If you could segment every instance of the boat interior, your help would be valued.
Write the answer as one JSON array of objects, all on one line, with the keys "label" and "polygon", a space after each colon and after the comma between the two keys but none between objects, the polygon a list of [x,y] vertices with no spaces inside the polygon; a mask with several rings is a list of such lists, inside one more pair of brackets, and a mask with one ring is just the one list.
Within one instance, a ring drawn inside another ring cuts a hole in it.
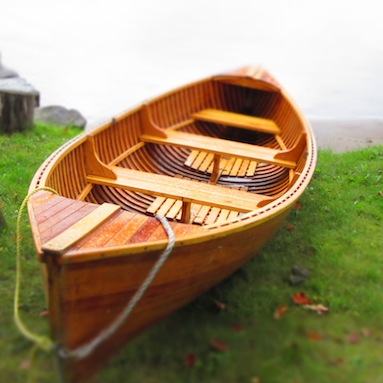
[{"label": "boat interior", "polygon": [[185,224],[213,227],[229,222],[236,222],[245,214],[263,207],[280,197],[290,189],[305,165],[307,138],[303,122],[294,107],[278,86],[269,81],[230,75],[219,75],[184,87],[168,93],[141,106],[89,133],[82,139],[71,143],[53,158],[54,165],[41,172],[39,184],[54,188],[64,197],[100,205],[106,203],[117,205],[125,211],[146,216],[163,215],[169,220]]}]

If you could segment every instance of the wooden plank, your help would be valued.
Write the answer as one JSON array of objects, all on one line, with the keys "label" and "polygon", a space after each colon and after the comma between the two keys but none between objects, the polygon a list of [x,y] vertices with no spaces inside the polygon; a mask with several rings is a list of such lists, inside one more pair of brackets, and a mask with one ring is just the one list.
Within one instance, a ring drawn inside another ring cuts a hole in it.
[{"label": "wooden plank", "polygon": [[250,161],[250,163],[246,173],[247,176],[253,176],[255,173],[257,166],[257,162],[255,161]]},{"label": "wooden plank", "polygon": [[249,130],[276,135],[278,135],[282,132],[273,120],[252,116],[219,110],[213,109],[206,109],[193,114],[193,118],[199,120],[218,124],[243,129]]},{"label": "wooden plank", "polygon": [[243,162],[239,170],[237,175],[239,176],[237,177],[242,177],[246,176],[246,174],[250,161],[248,160],[243,160]]},{"label": "wooden plank", "polygon": [[174,199],[206,205],[213,206],[246,212],[256,209],[259,202],[270,199],[269,197],[239,190],[235,190],[215,185],[167,176],[163,175],[116,167],[111,167],[117,178],[113,179],[99,176],[88,176],[87,181],[92,183],[130,190]]},{"label": "wooden plank", "polygon": [[222,209],[217,220],[216,221],[217,224],[221,224],[221,223],[226,221],[229,215],[230,211],[231,210],[226,209]]},{"label": "wooden plank", "polygon": [[104,203],[96,209],[86,216],[78,221],[66,230],[42,246],[43,250],[56,253],[63,251],[84,237],[106,220],[120,208],[118,205]]},{"label": "wooden plank", "polygon": [[182,207],[182,201],[179,200],[174,203],[174,204],[171,208],[166,215],[166,218],[170,219],[174,219],[179,213]]},{"label": "wooden plank", "polygon": [[235,211],[231,211],[229,214],[229,215],[227,219],[230,220],[236,218],[237,218],[237,217],[239,214],[239,212]]},{"label": "wooden plank", "polygon": [[176,201],[175,199],[169,198],[167,199],[166,199],[159,209],[158,208],[157,214],[162,216],[166,216],[166,214],[174,204]]},{"label": "wooden plank", "polygon": [[112,238],[104,246],[118,246],[128,241],[150,217],[140,214],[136,214],[133,218],[126,223],[123,228],[116,232]]},{"label": "wooden plank", "polygon": [[195,160],[199,154],[200,152],[197,150],[192,150],[184,164],[187,166],[191,167]]},{"label": "wooden plank", "polygon": [[227,162],[223,170],[222,175],[229,175],[232,168],[236,160],[236,158],[235,157],[231,157]]},{"label": "wooden plank", "polygon": [[207,215],[211,208],[209,207],[211,206],[202,206],[200,210],[196,216],[194,218],[193,223],[199,224],[203,224],[204,221]]},{"label": "wooden plank", "polygon": [[200,151],[193,164],[193,168],[198,169],[200,165],[201,165],[208,154],[207,152]]},{"label": "wooden plank", "polygon": [[176,131],[167,131],[167,137],[162,137],[151,135],[142,135],[141,139],[145,142],[183,147],[219,154],[226,156],[258,161],[272,164],[293,169],[296,167],[296,159],[299,158],[300,152],[304,149],[301,142],[298,148],[285,151],[244,143],[217,138],[188,133]]},{"label": "wooden plank", "polygon": [[203,171],[201,172],[206,172],[213,161],[214,155],[213,153],[209,153],[205,158],[202,164],[199,166],[198,170]]},{"label": "wooden plank", "polygon": [[237,176],[239,170],[242,164],[243,160],[239,158],[237,158],[229,174],[231,176]]},{"label": "wooden plank", "polygon": [[215,223],[216,220],[221,210],[220,208],[214,207],[210,210],[210,212],[205,221],[206,224],[211,224]]},{"label": "wooden plank", "polygon": [[164,202],[166,198],[164,197],[157,197],[152,203],[146,211],[147,211],[147,213],[153,214],[157,212],[157,211],[163,203]]}]

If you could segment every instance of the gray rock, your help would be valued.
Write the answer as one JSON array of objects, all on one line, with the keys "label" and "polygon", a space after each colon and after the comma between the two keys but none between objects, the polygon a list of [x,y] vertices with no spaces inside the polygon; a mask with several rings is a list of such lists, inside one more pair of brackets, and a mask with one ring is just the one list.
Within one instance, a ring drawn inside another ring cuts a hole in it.
[{"label": "gray rock", "polygon": [[56,125],[65,126],[74,126],[79,128],[84,129],[86,125],[86,119],[82,116],[80,112],[74,109],[67,109],[61,106],[47,106],[35,109],[34,122],[42,122]]},{"label": "gray rock", "polygon": [[306,268],[301,266],[296,265],[292,267],[291,272],[288,278],[288,283],[289,281],[290,285],[295,286],[299,285],[303,283],[308,279],[310,275],[310,271]]},{"label": "gray rock", "polygon": [[0,79],[4,79],[18,77],[18,73],[15,71],[11,69],[6,67],[2,64],[1,55],[0,53]]}]

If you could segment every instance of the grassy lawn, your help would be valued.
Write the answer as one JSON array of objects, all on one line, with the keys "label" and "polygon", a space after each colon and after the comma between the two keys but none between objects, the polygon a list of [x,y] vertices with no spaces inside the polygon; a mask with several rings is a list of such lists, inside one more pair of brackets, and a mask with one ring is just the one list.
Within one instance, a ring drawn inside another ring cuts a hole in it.
[{"label": "grassy lawn", "polygon": [[[318,168],[313,181],[302,199],[301,204],[290,216],[286,224],[258,257],[224,283],[135,340],[104,370],[97,382],[159,382],[282,383],[327,382],[379,383],[383,381],[383,146],[356,152],[336,154],[325,151],[320,153]],[[31,346],[18,335],[12,321],[12,308],[14,277],[14,225],[18,206],[25,194],[32,175],[45,157],[55,148],[79,132],[73,129],[65,130],[40,126],[33,131],[12,136],[0,136],[0,196],[8,226],[0,232],[0,382],[24,382],[28,376],[37,382],[59,382],[52,358],[39,353],[31,366],[27,363]],[[24,233],[24,260],[23,311],[31,326],[42,333],[47,331],[46,319],[39,317],[45,306],[38,265],[34,257],[29,228],[25,222]],[[322,303],[331,310],[322,316],[291,303],[291,295],[302,290],[317,303]],[[293,265],[306,266],[312,273],[303,285],[293,287],[286,281]],[[287,313],[279,319],[274,319],[274,311],[281,305],[288,305]]]}]

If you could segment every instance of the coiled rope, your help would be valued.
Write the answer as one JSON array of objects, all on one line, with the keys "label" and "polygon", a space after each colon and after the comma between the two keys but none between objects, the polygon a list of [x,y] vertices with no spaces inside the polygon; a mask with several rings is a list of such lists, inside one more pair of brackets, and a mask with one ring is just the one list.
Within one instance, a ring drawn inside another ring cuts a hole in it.
[{"label": "coiled rope", "polygon": [[72,350],[67,350],[61,346],[57,346],[52,339],[47,336],[37,334],[27,328],[21,319],[19,309],[21,282],[21,220],[23,211],[27,203],[31,196],[40,191],[47,191],[58,194],[54,189],[47,187],[39,187],[28,194],[24,199],[21,205],[17,216],[16,235],[16,277],[14,301],[14,320],[17,328],[23,336],[33,342],[39,348],[47,352],[57,350],[59,356],[63,358],[83,359],[88,356],[102,343],[114,334],[126,321],[142,298],[162,267],[169,257],[174,247],[176,238],[174,232],[166,218],[159,215],[155,215],[156,219],[159,220],[167,234],[168,238],[168,242],[166,247],[138,289],[128,302],[125,307],[112,323],[104,329],[94,338],[88,342]]}]

